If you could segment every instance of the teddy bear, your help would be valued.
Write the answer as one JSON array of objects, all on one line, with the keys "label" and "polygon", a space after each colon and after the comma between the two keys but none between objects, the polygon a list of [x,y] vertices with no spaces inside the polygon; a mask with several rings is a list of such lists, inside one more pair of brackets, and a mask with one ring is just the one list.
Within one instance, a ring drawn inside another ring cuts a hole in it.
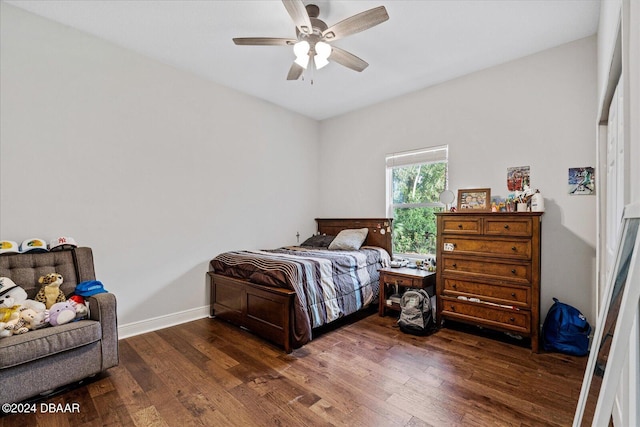
[{"label": "teddy bear", "polygon": [[45,316],[45,312],[37,312],[31,308],[22,307],[19,312],[20,314],[20,319],[18,323],[14,329],[14,334],[18,333],[23,333],[28,331],[37,329],[41,327],[46,326]]},{"label": "teddy bear", "polygon": [[43,303],[28,299],[27,293],[24,289],[13,282],[13,280],[7,277],[0,277],[0,307],[9,307],[17,305],[33,309],[38,312],[46,310],[45,304]]},{"label": "teddy bear", "polygon": [[64,324],[70,322],[75,319],[76,315],[75,309],[70,301],[65,301],[53,304],[50,309],[45,311],[45,320],[52,326],[56,326]]},{"label": "teddy bear", "polygon": [[27,331],[16,327],[20,320],[20,311],[24,309],[30,309],[36,312],[37,317],[44,317],[45,305],[42,303],[27,299],[27,294],[25,290],[13,282],[13,280],[7,277],[0,277],[0,337],[5,337],[17,333],[22,333]]},{"label": "teddy bear", "polygon": [[45,303],[46,309],[50,309],[55,303],[63,302],[66,301],[66,297],[60,288],[63,282],[63,276],[56,273],[50,273],[38,279],[38,282],[43,285],[35,297],[35,301]]}]

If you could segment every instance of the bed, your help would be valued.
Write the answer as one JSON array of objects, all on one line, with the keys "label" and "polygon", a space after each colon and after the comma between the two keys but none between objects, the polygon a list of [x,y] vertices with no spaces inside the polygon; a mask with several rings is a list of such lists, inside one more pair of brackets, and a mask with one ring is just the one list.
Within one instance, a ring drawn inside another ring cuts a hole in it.
[{"label": "bed", "polygon": [[257,335],[282,346],[287,353],[309,342],[313,335],[313,330],[359,311],[377,301],[379,286],[379,269],[387,266],[392,252],[391,231],[392,218],[354,218],[350,219],[316,219],[318,236],[313,241],[321,240],[323,235],[336,236],[343,230],[367,229],[364,242],[359,250],[330,250],[326,248],[294,246],[268,250],[252,251],[231,251],[220,254],[211,260],[208,274],[211,294],[210,306],[211,315],[248,329]]}]

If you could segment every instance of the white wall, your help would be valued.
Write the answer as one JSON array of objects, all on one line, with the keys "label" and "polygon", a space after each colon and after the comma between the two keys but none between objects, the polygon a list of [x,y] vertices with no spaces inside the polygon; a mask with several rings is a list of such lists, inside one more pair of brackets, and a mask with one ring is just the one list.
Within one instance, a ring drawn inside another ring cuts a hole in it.
[{"label": "white wall", "polygon": [[321,189],[321,215],[385,215],[385,154],[424,147],[448,144],[450,149],[450,189],[490,187],[494,195],[507,196],[506,177],[508,167],[530,165],[532,187],[540,189],[545,199],[546,212],[543,218],[541,316],[543,320],[554,296],[580,308],[589,319],[595,319],[592,294],[595,287],[595,196],[569,196],[567,190],[568,167],[595,166],[596,68],[596,40],[594,36],[488,69],[355,112],[322,122],[320,155],[323,178]]},{"label": "white wall", "polygon": [[184,311],[182,320],[207,314],[208,294],[205,279],[209,259],[225,250],[279,246],[296,242],[296,231],[306,238],[314,231],[319,183],[316,158],[318,153],[318,123],[314,121],[154,61],[75,30],[1,3],[0,183],[0,238],[18,241],[36,236],[47,240],[63,235],[73,236],[81,245],[93,247],[98,280],[118,296],[119,325],[124,326]]}]

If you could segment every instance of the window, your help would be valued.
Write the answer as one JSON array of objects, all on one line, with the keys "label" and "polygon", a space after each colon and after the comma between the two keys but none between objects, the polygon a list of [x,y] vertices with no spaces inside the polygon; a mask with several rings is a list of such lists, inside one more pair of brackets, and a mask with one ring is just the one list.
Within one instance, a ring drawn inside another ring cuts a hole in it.
[{"label": "window", "polygon": [[393,224],[393,251],[395,255],[414,256],[419,256],[436,253],[436,220],[435,213],[443,210],[444,205],[438,201],[440,193],[447,188],[448,168],[448,145],[407,152],[390,154],[386,156],[387,191],[387,214],[394,219]]}]

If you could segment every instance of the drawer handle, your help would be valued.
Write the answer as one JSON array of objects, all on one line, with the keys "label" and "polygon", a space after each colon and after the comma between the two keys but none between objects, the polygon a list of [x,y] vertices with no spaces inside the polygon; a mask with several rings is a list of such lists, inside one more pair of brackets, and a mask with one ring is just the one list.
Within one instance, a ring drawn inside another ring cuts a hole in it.
[{"label": "drawer handle", "polygon": [[458,224],[458,228],[461,229],[463,228],[463,225],[462,224]]},{"label": "drawer handle", "polygon": [[504,227],[505,229],[509,229],[509,225],[507,224],[505,224]]},{"label": "drawer handle", "polygon": [[516,296],[516,294],[515,293],[511,293],[511,296],[515,298]]},{"label": "drawer handle", "polygon": [[456,248],[457,247],[457,243],[453,243],[453,247]]},{"label": "drawer handle", "polygon": [[514,274],[516,274],[516,270],[514,269],[513,269],[510,271]]},{"label": "drawer handle", "polygon": [[455,311],[455,306],[453,305],[450,306],[451,311]]},{"label": "drawer handle", "polygon": [[511,249],[513,250],[511,251],[517,251],[517,249],[514,245]]},{"label": "drawer handle", "polygon": [[452,266],[454,268],[458,267],[457,266],[457,263],[453,263]]},{"label": "drawer handle", "polygon": [[457,284],[453,284],[452,287],[452,288],[456,289],[457,288]]},{"label": "drawer handle", "polygon": [[510,320],[512,322],[516,321],[515,320],[515,318],[514,317],[510,317],[509,321]]}]

